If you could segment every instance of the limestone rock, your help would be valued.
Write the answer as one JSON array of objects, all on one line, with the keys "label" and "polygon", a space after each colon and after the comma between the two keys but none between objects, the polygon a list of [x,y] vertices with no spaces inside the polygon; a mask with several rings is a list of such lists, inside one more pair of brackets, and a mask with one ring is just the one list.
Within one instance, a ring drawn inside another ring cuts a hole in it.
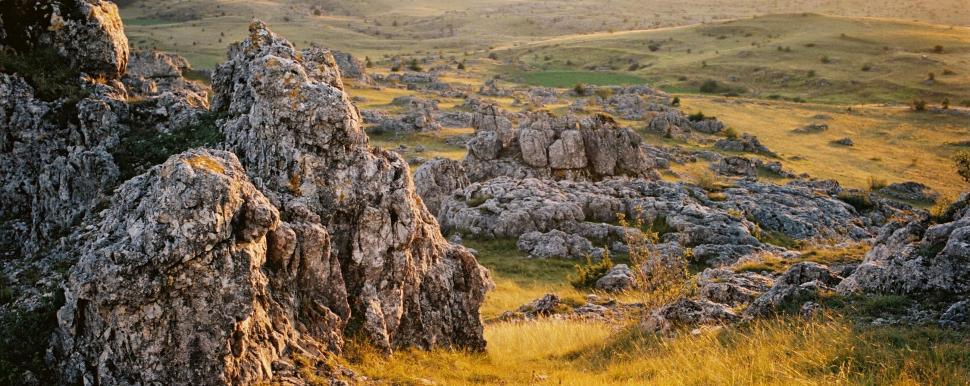
[{"label": "limestone rock", "polygon": [[721,158],[718,162],[711,164],[711,169],[720,175],[733,176],[756,177],[758,172],[755,162],[749,158],[738,156],[729,156]]},{"label": "limestone rock", "polygon": [[631,289],[635,286],[635,279],[633,271],[625,264],[617,264],[608,271],[607,274],[597,280],[595,284],[595,288],[607,292],[622,292]]},{"label": "limestone rock", "polygon": [[601,258],[604,252],[602,248],[595,248],[590,241],[583,237],[572,234],[568,234],[559,230],[553,230],[547,233],[535,232],[530,232],[522,234],[518,239],[517,246],[519,250],[528,253],[530,257],[539,258],[561,258],[568,259]]},{"label": "limestone rock", "polygon": [[726,324],[741,319],[737,314],[725,305],[704,300],[697,300],[682,298],[653,312],[641,322],[641,328],[649,332],[656,332],[667,333],[678,327],[685,326],[712,325]]},{"label": "limestone rock", "polygon": [[757,137],[746,133],[743,133],[740,137],[734,138],[727,138],[721,139],[714,143],[714,147],[725,151],[755,153],[772,156],[776,155],[760,142]]},{"label": "limestone rock", "polygon": [[104,0],[67,0],[60,1],[20,2],[24,4],[5,4],[0,15],[5,22],[0,28],[0,46],[9,46],[19,51],[28,51],[40,48],[52,48],[61,56],[68,60],[76,70],[86,73],[94,78],[118,79],[125,71],[128,59],[128,43],[117,6],[112,2]]},{"label": "limestone rock", "polygon": [[773,280],[769,277],[751,272],[735,272],[728,268],[708,268],[698,275],[698,285],[701,297],[712,302],[725,304],[733,306],[749,303],[766,291],[772,286]]},{"label": "limestone rock", "polygon": [[745,310],[744,315],[749,318],[754,317],[768,316],[782,306],[797,301],[803,302],[816,299],[822,291],[830,291],[843,279],[824,265],[811,262],[802,262],[793,265],[782,275],[768,291],[753,301],[751,305]]},{"label": "limestone rock", "polygon": [[434,214],[439,212],[442,205],[453,192],[464,188],[470,184],[461,162],[443,158],[436,158],[421,165],[414,173],[414,182],[416,191],[429,211]]},{"label": "limestone rock", "polygon": [[259,22],[251,24],[249,39],[230,47],[229,58],[213,75],[213,109],[228,116],[222,126],[228,148],[237,153],[255,185],[289,217],[296,211],[327,229],[332,237],[330,249],[340,262],[351,308],[351,325],[385,351],[402,346],[432,347],[443,346],[482,350],[484,343],[478,309],[491,282],[487,272],[464,247],[452,245],[443,238],[435,220],[416,194],[407,164],[396,154],[368,147],[359,114],[344,91],[334,59],[328,51],[315,48],[298,53],[291,44]]},{"label": "limestone rock", "polygon": [[965,194],[938,219],[932,219],[927,216],[911,221],[897,221],[885,225],[861,265],[837,287],[840,293],[870,293],[964,295],[970,293],[970,194]]},{"label": "limestone rock", "polygon": [[512,117],[491,105],[478,112],[471,122],[476,129],[476,136],[468,144],[469,151],[465,161],[470,180],[480,181],[501,176],[520,178],[530,177],[597,181],[612,176],[645,177],[655,178],[657,163],[649,154],[639,135],[629,129],[618,127],[612,119],[602,115],[591,117],[555,117],[545,113],[530,114],[521,118],[519,127],[513,127]]},{"label": "limestone rock", "polygon": [[364,62],[347,52],[333,50],[332,53],[343,79],[352,79],[365,84],[369,84],[373,83],[373,79],[367,74],[366,66]]},{"label": "limestone rock", "polygon": [[895,183],[891,184],[879,190],[879,193],[896,199],[914,202],[924,202],[931,203],[935,202],[939,199],[940,195],[929,187],[918,182],[908,181],[909,182]]}]

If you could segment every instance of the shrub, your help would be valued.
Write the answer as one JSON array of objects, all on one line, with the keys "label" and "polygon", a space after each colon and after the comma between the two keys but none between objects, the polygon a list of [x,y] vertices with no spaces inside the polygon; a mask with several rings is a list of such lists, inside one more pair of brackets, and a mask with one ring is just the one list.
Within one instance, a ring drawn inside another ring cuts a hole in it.
[{"label": "shrub", "polygon": [[861,70],[865,72],[871,71],[872,67],[872,65],[867,63],[862,66]]},{"label": "shrub", "polygon": [[716,92],[721,88],[717,81],[713,80],[706,80],[699,88],[700,92],[707,93],[714,93]]},{"label": "shrub", "polygon": [[120,139],[120,144],[114,150],[112,155],[118,164],[121,174],[121,181],[127,180],[155,165],[163,163],[170,156],[193,148],[211,146],[215,145],[223,141],[223,136],[216,123],[222,116],[218,114],[210,112],[202,116],[196,125],[184,128],[168,133],[161,133],[150,127],[134,127]]},{"label": "shrub", "polygon": [[373,64],[369,56],[365,56],[365,67],[368,68],[372,68],[373,66]]},{"label": "shrub", "polygon": [[609,88],[603,87],[601,87],[596,89],[595,93],[599,98],[606,99],[613,95],[613,90]]},{"label": "shrub", "polygon": [[401,67],[400,63],[395,63],[390,67],[390,71],[392,72],[396,72],[400,71]]},{"label": "shrub", "polygon": [[578,84],[574,85],[573,89],[576,94],[580,96],[585,96],[588,91],[588,88],[586,84],[582,83],[576,83]]},{"label": "shrub", "polygon": [[466,65],[464,59],[462,62],[458,63],[457,68],[459,70],[464,70],[466,69]]},{"label": "shrub", "polygon": [[930,71],[927,75],[927,80],[930,81],[935,81],[935,73],[931,72]]},{"label": "shrub", "polygon": [[672,106],[680,106],[680,102],[681,104],[680,98],[675,96],[672,100],[671,103]]},{"label": "shrub", "polygon": [[628,71],[636,71],[640,67],[639,63],[633,63],[628,67]]},{"label": "shrub", "polygon": [[412,59],[408,65],[408,69],[412,71],[419,72],[423,71],[423,69],[418,63],[417,59]]},{"label": "shrub", "polygon": [[871,191],[877,191],[882,189],[886,187],[888,183],[885,179],[881,179],[873,176],[869,176],[867,180],[869,189]]},{"label": "shrub", "polygon": [[970,152],[962,151],[955,156],[954,159],[957,168],[957,172],[966,182],[970,183]]},{"label": "shrub", "polygon": [[57,324],[56,312],[64,302],[63,291],[58,291],[52,299],[47,300],[39,307],[31,311],[17,310],[12,310],[0,316],[0,384],[19,384],[22,374],[26,371],[30,371],[42,380],[51,378],[50,369],[45,364],[45,356],[50,337]]},{"label": "shrub", "polygon": [[702,111],[697,111],[699,112],[688,115],[688,119],[692,122],[699,122],[708,119],[714,119],[714,117],[706,117]]},{"label": "shrub", "polygon": [[814,70],[809,70],[806,75],[807,77],[812,78],[816,76],[816,71]]},{"label": "shrub", "polygon": [[828,64],[831,63],[831,59],[828,55],[821,57],[820,62],[824,64]]},{"label": "shrub", "polygon": [[949,99],[945,97],[942,101],[941,104],[941,108],[945,110],[950,108],[950,103]]},{"label": "shrub", "polygon": [[913,100],[912,105],[911,105],[913,110],[916,111],[925,111],[926,109],[927,104],[925,100],[919,99],[917,100]]},{"label": "shrub", "polygon": [[0,73],[16,74],[24,78],[30,86],[34,88],[35,94],[38,99],[49,101],[65,98],[74,102],[87,96],[87,92],[79,84],[79,72],[73,69],[71,65],[52,48],[37,48],[28,52],[11,54],[7,53],[0,53]]},{"label": "shrub", "polygon": [[864,192],[848,191],[843,191],[837,195],[837,198],[853,207],[859,212],[863,212],[873,209],[874,205],[868,193]]},{"label": "shrub", "polygon": [[693,180],[694,184],[708,192],[718,192],[722,190],[722,184],[720,178],[715,174],[709,170],[705,169],[693,175]]},{"label": "shrub", "polygon": [[634,275],[634,280],[636,287],[646,292],[642,303],[652,306],[664,304],[677,298],[685,291],[685,286],[688,276],[688,254],[677,256],[670,256],[662,255],[657,249],[656,244],[660,241],[661,231],[670,231],[665,218],[659,216],[652,221],[649,227],[645,227],[641,208],[635,208],[634,222],[630,223],[622,213],[618,215],[619,225],[630,230],[624,233],[624,241],[629,252],[630,265]]},{"label": "shrub", "polygon": [[936,45],[935,47],[934,45],[933,52],[936,53],[943,53],[944,49],[945,48],[941,45]]},{"label": "shrub", "polygon": [[569,276],[569,282],[574,288],[581,289],[588,289],[593,288],[598,280],[607,274],[614,264],[610,257],[608,250],[604,250],[604,257],[595,263],[591,257],[587,257],[585,264],[581,264],[575,265],[575,274]]},{"label": "shrub", "polygon": [[493,52],[491,52],[490,54],[489,52],[488,58],[494,60],[498,60],[498,56],[497,53]]},{"label": "shrub", "polygon": [[727,127],[721,132],[723,136],[727,138],[732,140],[737,139],[739,135],[737,132],[737,130],[732,127]]},{"label": "shrub", "polygon": [[660,45],[655,43],[648,45],[648,49],[652,52],[655,52],[659,50],[660,49]]}]

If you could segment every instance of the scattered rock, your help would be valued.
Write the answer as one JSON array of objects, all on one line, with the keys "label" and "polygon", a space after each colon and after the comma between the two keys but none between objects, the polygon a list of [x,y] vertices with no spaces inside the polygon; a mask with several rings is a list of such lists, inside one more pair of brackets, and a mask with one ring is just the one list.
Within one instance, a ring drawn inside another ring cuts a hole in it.
[{"label": "scattered rock", "polygon": [[952,328],[956,329],[963,328],[970,328],[970,300],[963,300],[955,303],[948,307],[939,320],[939,326],[946,328]]},{"label": "scattered rock", "polygon": [[720,161],[711,165],[712,170],[719,174],[727,176],[733,176],[756,177],[758,173],[756,165],[754,161],[748,158],[739,156],[729,156],[720,159]]},{"label": "scattered rock", "polygon": [[365,63],[360,60],[349,53],[340,51],[333,50],[331,52],[340,71],[341,77],[344,79],[352,79],[363,84],[372,84],[373,80],[367,73],[366,67]]},{"label": "scattered rock", "polygon": [[626,291],[632,289],[635,284],[635,279],[633,271],[625,264],[617,264],[608,271],[606,275],[597,280],[595,284],[595,289],[613,293]]},{"label": "scattered rock", "polygon": [[852,139],[848,137],[843,138],[839,139],[830,142],[835,145],[846,146],[850,147],[855,145]]},{"label": "scattered rock", "polygon": [[829,129],[828,124],[820,123],[812,123],[805,126],[798,128],[792,130],[793,133],[802,134],[811,134],[823,132]]},{"label": "scattered rock", "polygon": [[743,133],[740,137],[734,138],[726,138],[718,140],[714,145],[715,148],[727,151],[738,152],[742,152],[762,154],[770,156],[775,156],[775,153],[771,151],[765,146],[761,144],[757,137],[746,133]]},{"label": "scattered rock", "polygon": [[941,195],[922,183],[909,181],[901,183],[893,183],[879,190],[879,193],[896,199],[915,202],[935,203]]},{"label": "scattered rock", "polygon": [[559,230],[554,230],[544,233],[534,231],[522,234],[518,239],[517,244],[518,249],[529,254],[532,258],[562,258],[567,259],[600,258],[604,252],[602,248],[594,248],[591,242],[585,238],[575,235],[566,233]]},{"label": "scattered rock", "polygon": [[641,328],[649,332],[668,333],[678,327],[686,326],[715,325],[726,324],[740,320],[739,316],[726,305],[704,300],[696,300],[683,298],[663,307],[652,313],[641,322]]}]

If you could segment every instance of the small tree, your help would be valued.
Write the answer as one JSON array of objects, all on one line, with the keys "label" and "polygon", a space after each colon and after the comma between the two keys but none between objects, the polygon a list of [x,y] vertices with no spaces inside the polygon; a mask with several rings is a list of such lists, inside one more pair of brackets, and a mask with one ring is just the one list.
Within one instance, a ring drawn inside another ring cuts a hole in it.
[{"label": "small tree", "polygon": [[681,100],[680,102],[680,98],[675,96],[672,101],[671,104],[673,106],[680,106]]},{"label": "small tree", "polygon": [[935,73],[931,72],[929,72],[927,76],[927,80],[930,81],[935,81]]},{"label": "small tree", "polygon": [[586,84],[582,83],[577,83],[573,88],[574,92],[579,96],[585,96],[588,90]]},{"label": "small tree", "polygon": [[945,48],[941,45],[937,45],[933,48],[933,52],[936,53],[943,53],[944,49]]},{"label": "small tree", "polygon": [[965,182],[970,183],[970,152],[962,151],[955,156],[955,161],[958,174],[963,178]]},{"label": "small tree", "polygon": [[464,70],[466,69],[466,65],[464,60],[459,63],[458,62],[457,69],[460,70]]},{"label": "small tree", "polygon": [[365,66],[366,68],[370,68],[374,65],[369,57],[370,56],[365,56]]},{"label": "small tree", "polygon": [[408,67],[411,71],[419,72],[423,71],[423,69],[418,63],[417,59],[412,59],[409,64]]},{"label": "small tree", "polygon": [[949,99],[945,97],[941,103],[941,105],[942,109],[946,110],[949,109],[950,105],[950,101]]}]

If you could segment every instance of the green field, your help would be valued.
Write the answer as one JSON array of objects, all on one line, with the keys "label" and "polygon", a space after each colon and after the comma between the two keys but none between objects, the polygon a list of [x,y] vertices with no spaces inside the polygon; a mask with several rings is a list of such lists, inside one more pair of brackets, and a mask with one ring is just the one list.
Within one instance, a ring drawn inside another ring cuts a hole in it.
[{"label": "green field", "polygon": [[646,82],[645,79],[632,75],[609,72],[577,71],[543,71],[539,72],[530,72],[524,73],[512,79],[519,79],[521,83],[538,86],[562,88],[568,88],[580,83],[595,85],[625,85],[642,84]]}]

